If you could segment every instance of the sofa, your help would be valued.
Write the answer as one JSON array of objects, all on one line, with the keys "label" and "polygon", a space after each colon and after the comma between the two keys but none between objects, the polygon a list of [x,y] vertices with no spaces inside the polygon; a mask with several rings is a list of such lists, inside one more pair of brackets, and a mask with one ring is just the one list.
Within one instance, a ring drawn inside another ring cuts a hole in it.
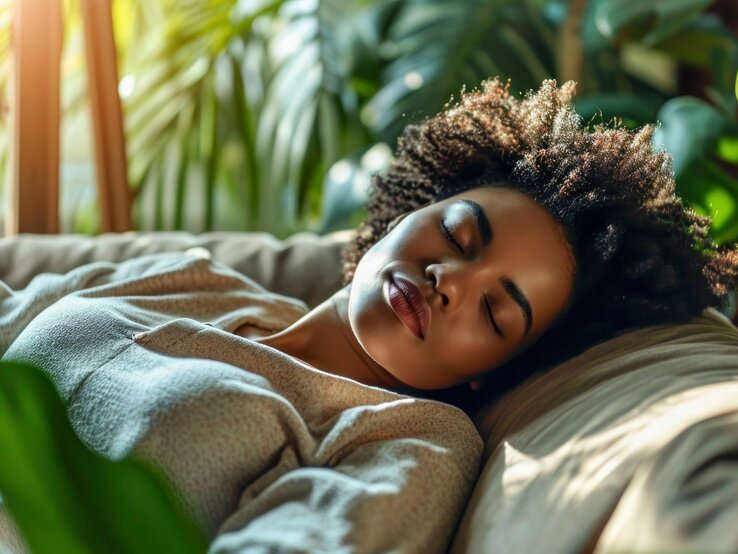
[{"label": "sofa", "polygon": [[[485,443],[485,453],[475,487],[458,524],[450,550],[454,553],[683,552],[738,552],[738,417],[738,330],[723,313],[710,309],[687,324],[657,326],[624,332],[545,372],[534,375],[473,415],[473,420]],[[300,298],[312,308],[341,286],[340,249],[352,237],[349,231],[323,236],[302,233],[281,241],[265,233],[208,233],[197,235],[179,232],[107,234],[95,237],[23,235],[0,239],[0,278],[13,289],[23,288],[34,275],[44,272],[62,273],[90,261],[116,261],[159,252],[207,250],[214,260],[227,264],[276,292]]]}]

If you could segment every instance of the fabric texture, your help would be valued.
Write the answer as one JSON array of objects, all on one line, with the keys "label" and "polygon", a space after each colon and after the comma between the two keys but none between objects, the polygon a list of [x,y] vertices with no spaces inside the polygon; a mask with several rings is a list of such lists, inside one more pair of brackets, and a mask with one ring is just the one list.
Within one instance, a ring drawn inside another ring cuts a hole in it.
[{"label": "fabric texture", "polygon": [[[485,466],[454,538],[452,552],[486,553],[491,552],[738,552],[736,499],[738,495],[736,384],[738,358],[736,329],[718,314],[710,310],[689,325],[651,327],[627,333],[599,345],[547,373],[524,382],[479,418],[479,428],[486,441]],[[272,290],[299,297],[312,307],[341,285],[338,273],[340,244],[346,237],[328,240],[305,235],[282,242],[263,234],[217,233],[195,236],[184,233],[130,233],[92,238],[26,236],[0,240],[0,276],[13,287],[0,287],[0,353],[11,344],[19,331],[55,300],[81,289],[128,278],[108,263],[98,267],[99,275],[77,270],[66,276],[44,276],[44,287],[36,288],[37,302],[21,301],[30,291],[12,291],[26,286],[35,274],[45,271],[64,272],[86,262],[98,260],[121,261],[136,255],[200,247]],[[214,327],[200,324],[208,318],[206,314],[167,327],[154,318],[139,339],[141,348],[157,345],[159,355],[169,360],[165,342],[183,325],[194,339],[238,323],[213,316]],[[253,519],[262,533],[267,533],[273,516],[278,521],[297,520],[306,513],[301,497]],[[398,483],[383,488],[385,474],[366,471],[358,478],[348,473],[343,487],[377,485],[372,491],[380,494]],[[294,486],[293,459],[276,457],[272,466],[280,486]],[[224,527],[219,548],[235,550],[243,543],[253,552],[266,551]],[[285,323],[301,311],[300,304],[287,301]],[[283,538],[297,545],[301,536],[281,527]],[[151,444],[145,435],[133,452],[157,445],[152,433]],[[314,521],[318,530],[340,519]],[[245,491],[243,505],[259,510]],[[322,505],[329,505],[330,490],[326,484]],[[320,399],[322,383],[308,390]],[[388,451],[366,452],[366,461]],[[173,311],[172,318],[186,317],[186,310]],[[394,523],[404,526],[407,522],[396,514]],[[237,527],[237,509],[229,521]],[[0,503],[0,538],[4,520]],[[402,469],[414,463],[403,457]],[[229,342],[247,340],[229,335]],[[283,450],[301,453],[292,445]],[[244,309],[243,303],[226,308]],[[251,494],[259,496],[257,484]]]},{"label": "fabric texture", "polygon": [[654,552],[738,552],[738,394],[738,330],[721,313],[710,309],[689,324],[651,327],[630,332],[603,343],[512,390],[489,411],[479,424],[486,441],[486,463],[469,503],[451,550],[456,553],[523,552],[569,553]]},{"label": "fabric texture", "polygon": [[52,235],[24,234],[0,239],[0,279],[13,289],[23,289],[34,276],[43,273],[65,273],[88,263],[99,261],[121,262],[133,258],[156,253],[183,252],[192,248],[201,248],[207,251],[213,260],[229,266],[254,280],[268,290],[301,299],[310,307],[314,307],[341,287],[341,249],[353,235],[353,231],[340,231],[321,236],[305,232],[295,234],[284,240],[279,240],[267,233],[251,232],[212,232],[195,235],[187,232],[149,232],[108,233],[92,237],[74,234]]},{"label": "fabric texture", "polygon": [[416,399],[323,372],[267,346],[231,333],[243,323],[270,330],[284,329],[308,310],[304,302],[268,292],[231,268],[212,262],[201,248],[190,255],[153,255],[117,264],[102,262],[80,267],[64,275],[40,274],[22,291],[0,290],[0,346],[5,358],[35,364],[47,371],[68,406],[71,425],[88,446],[114,460],[133,454],[151,460],[163,469],[194,515],[213,538],[211,552],[444,552],[477,475],[483,442],[469,418],[458,409],[438,402]]}]

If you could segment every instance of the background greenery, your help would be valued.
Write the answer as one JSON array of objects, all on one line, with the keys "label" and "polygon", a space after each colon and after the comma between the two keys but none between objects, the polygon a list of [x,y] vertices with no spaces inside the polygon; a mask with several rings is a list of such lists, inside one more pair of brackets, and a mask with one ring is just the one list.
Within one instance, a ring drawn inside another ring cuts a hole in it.
[{"label": "background greenery", "polygon": [[[537,87],[544,78],[575,79],[581,85],[576,107],[586,124],[620,118],[628,127],[658,121],[662,126],[654,141],[671,152],[680,193],[699,211],[714,216],[713,236],[721,242],[738,240],[738,125],[735,86],[738,63],[738,9],[731,0],[216,0],[113,0],[115,29],[119,50],[120,91],[124,104],[131,186],[136,191],[135,220],[139,229],[264,230],[283,236],[304,229],[322,232],[352,225],[364,204],[369,174],[386,166],[398,134],[407,123],[437,112],[451,97],[493,75],[511,79],[515,92]],[[86,109],[86,87],[77,0],[65,0],[66,44],[63,105],[66,121],[83,120]],[[73,202],[71,231],[96,232],[98,224],[94,196],[77,194]],[[0,32],[0,48],[7,52],[7,37]],[[71,134],[83,134],[86,124],[77,124]]]},{"label": "background greenery", "polygon": [[143,462],[131,459],[118,462],[109,461],[92,452],[78,439],[67,420],[66,411],[52,384],[40,370],[31,366],[0,362],[0,450],[2,457],[0,468],[0,509],[7,505],[30,552],[64,554],[95,552],[143,554],[175,552],[184,554],[206,552],[207,541],[203,533],[191,520],[159,474]]}]

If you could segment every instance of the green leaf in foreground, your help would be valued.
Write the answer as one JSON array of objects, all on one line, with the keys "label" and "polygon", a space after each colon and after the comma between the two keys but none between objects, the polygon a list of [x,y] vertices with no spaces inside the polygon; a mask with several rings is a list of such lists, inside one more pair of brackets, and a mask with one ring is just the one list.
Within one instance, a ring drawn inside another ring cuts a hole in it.
[{"label": "green leaf in foreground", "polygon": [[69,552],[176,553],[205,552],[208,543],[200,529],[189,519],[182,506],[160,476],[142,462],[136,460],[110,461],[92,452],[77,438],[68,421],[65,408],[48,378],[37,368],[14,363],[0,363],[0,450],[2,457],[0,468],[0,492],[25,541],[32,552],[61,554]]}]

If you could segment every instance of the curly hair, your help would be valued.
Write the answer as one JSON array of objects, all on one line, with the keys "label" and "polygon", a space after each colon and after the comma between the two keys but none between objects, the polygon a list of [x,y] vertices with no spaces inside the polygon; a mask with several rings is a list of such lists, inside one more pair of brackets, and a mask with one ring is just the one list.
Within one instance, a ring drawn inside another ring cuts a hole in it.
[{"label": "curly hair", "polygon": [[357,263],[367,250],[388,232],[388,225],[398,216],[416,208],[480,186],[500,186],[519,190],[546,208],[559,223],[573,251],[576,268],[570,308],[555,325],[521,355],[486,376],[477,395],[470,394],[468,386],[432,395],[468,410],[541,369],[552,366],[625,329],[686,321],[709,306],[719,306],[729,290],[738,287],[738,248],[718,248],[708,235],[710,220],[688,208],[676,194],[670,155],[652,148],[653,125],[632,131],[616,126],[596,125],[589,131],[571,106],[576,84],[569,81],[559,88],[554,80],[544,81],[541,87],[518,100],[499,79],[491,79],[478,90],[462,94],[460,101],[421,123],[407,126],[399,139],[396,155],[387,172],[373,177],[367,216],[343,253],[345,282],[351,282]]}]

